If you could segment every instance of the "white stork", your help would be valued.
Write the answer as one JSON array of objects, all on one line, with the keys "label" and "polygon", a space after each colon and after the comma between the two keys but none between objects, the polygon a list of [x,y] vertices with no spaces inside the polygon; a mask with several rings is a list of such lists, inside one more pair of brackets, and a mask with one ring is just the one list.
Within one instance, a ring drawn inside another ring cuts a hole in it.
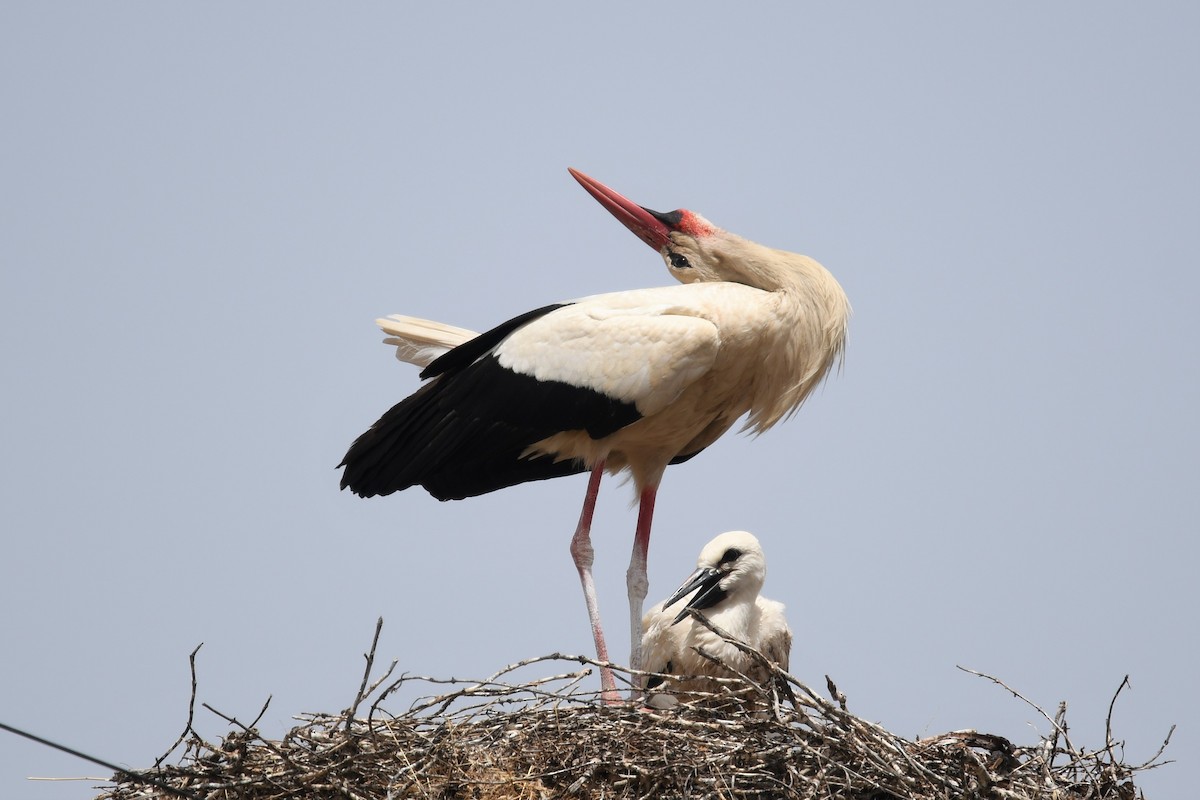
[{"label": "white stork", "polygon": [[[570,174],[621,222],[662,256],[671,275],[684,285],[602,294],[534,309],[481,334],[413,318],[402,318],[390,328],[401,359],[423,364],[424,386],[388,411],[352,444],[343,460],[342,486],[365,498],[420,485],[441,501],[475,496],[526,481],[590,472],[583,508],[570,548],[583,588],[599,660],[608,662],[592,577],[591,519],[602,473],[630,472],[639,498],[639,514],[627,578],[631,631],[631,666],[640,667],[640,622],[647,589],[646,560],[656,493],[666,467],[687,460],[717,440],[744,414],[746,428],[759,434],[795,412],[841,357],[851,307],[841,287],[828,271],[812,258],[763,246],[722,230],[692,211],[657,212],[639,206],[573,168]],[[601,677],[606,699],[615,698],[614,676],[605,668]]]},{"label": "white stork", "polygon": [[[691,692],[717,693],[720,688],[710,677],[730,678],[739,673],[760,682],[771,678],[761,663],[688,615],[690,609],[700,610],[713,625],[760,652],[784,671],[788,670],[792,637],[785,618],[783,604],[760,596],[766,569],[764,553],[756,537],[746,531],[732,531],[718,535],[701,550],[696,570],[665,603],[648,611],[642,621],[642,653],[646,670],[680,677],[673,679],[651,678],[646,687],[651,694],[650,705],[661,707],[672,705],[677,696]],[[690,594],[692,598],[677,612],[670,608]],[[697,648],[720,661],[723,667],[697,653]],[[655,694],[655,690],[669,689],[670,694]]]}]

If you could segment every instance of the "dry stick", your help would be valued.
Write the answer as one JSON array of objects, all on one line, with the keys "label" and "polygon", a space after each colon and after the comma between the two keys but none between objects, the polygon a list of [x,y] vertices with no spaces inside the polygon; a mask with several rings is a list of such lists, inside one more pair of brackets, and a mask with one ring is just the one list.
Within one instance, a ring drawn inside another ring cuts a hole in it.
[{"label": "dry stick", "polygon": [[185,740],[189,733],[199,738],[193,728],[194,710],[197,693],[196,655],[204,643],[202,642],[189,654],[189,661],[191,680],[191,688],[188,709],[187,721],[183,730],[176,741],[153,763],[156,768]]},{"label": "dry stick", "polygon": [[847,698],[845,694],[840,691],[830,676],[826,674],[826,685],[831,697],[838,705],[843,712],[847,712]]},{"label": "dry stick", "polygon": [[[445,715],[449,707],[458,701],[476,697],[491,698],[484,702],[457,708],[454,713],[456,719],[465,721],[481,713],[488,712],[497,705],[520,702],[509,697],[517,693],[529,695],[536,703],[524,706],[528,710],[543,709],[547,703],[559,704],[570,699],[562,695],[563,687],[553,692],[538,688],[550,682],[566,681],[565,689],[569,689],[590,674],[592,670],[583,670],[573,673],[567,673],[542,679],[516,687],[499,683],[486,684],[476,683],[454,692],[431,698],[425,698],[414,703],[407,715],[409,719],[418,714],[423,714],[425,720],[432,720]],[[372,726],[379,700],[372,707]],[[402,680],[416,679],[406,675]],[[437,706],[435,710],[429,713],[429,709]],[[441,684],[446,681],[433,681]]]},{"label": "dry stick", "polygon": [[1035,710],[1053,726],[1054,730],[1061,731],[1066,747],[1070,752],[1075,752],[1067,733],[1065,724],[1060,728],[1058,723],[1045,712],[1042,708],[1002,681],[992,676],[960,665],[956,665],[960,670],[988,680],[1000,686],[1028,705]]},{"label": "dry stick", "polygon": [[1054,761],[1060,752],[1059,743],[1060,735],[1064,735],[1067,729],[1067,723],[1066,719],[1067,705],[1066,701],[1060,701],[1055,717],[1055,724],[1052,734],[1044,739],[1042,748],[1043,754],[1041,761],[1043,783],[1047,788],[1052,790],[1055,784],[1054,775]]},{"label": "dry stick", "polygon": [[[441,716],[452,703],[463,698],[479,696],[495,698],[485,705],[495,704],[497,698],[518,694],[528,694],[536,696],[556,697],[553,693],[535,691],[535,688],[549,682],[582,678],[592,673],[589,669],[581,672],[563,674],[540,679],[521,685],[511,685],[497,682],[491,679],[477,682],[451,693],[418,700],[409,709],[409,714],[419,714],[437,706],[430,716],[435,717]],[[443,682],[421,676],[420,680],[438,683]],[[480,706],[469,706],[459,711],[471,710]]]},{"label": "dry stick", "polygon": [[57,743],[0,722],[0,728],[38,743],[52,748],[111,770],[116,774],[126,776],[135,783],[152,786],[174,795],[194,800],[200,800],[199,796],[185,790],[176,787],[166,782],[142,773],[132,771]]},{"label": "dry stick", "polygon": [[367,716],[369,721],[373,720],[379,705],[392,693],[410,679],[409,673],[402,673],[400,677],[386,688],[374,701],[371,706]]},{"label": "dry stick", "polygon": [[1129,676],[1125,675],[1113,696],[1110,702],[1105,722],[1105,748],[1110,760],[1109,769],[1112,772],[1114,780],[1118,779],[1115,769],[1117,762],[1113,752],[1113,746],[1112,729],[1111,722],[1116,700],[1123,689],[1127,686],[1131,686],[1129,680]]},{"label": "dry stick", "polygon": [[225,715],[206,703],[202,703],[203,707],[230,723],[237,726],[247,733],[253,735],[255,739],[262,742],[266,747],[276,753],[286,763],[291,763],[286,755],[280,750],[276,744],[263,737],[256,731],[252,730],[253,726],[259,721],[267,709],[273,697],[269,695],[258,715],[250,725],[244,724],[235,717]]},{"label": "dry stick", "polygon": [[[1106,717],[1106,747],[1110,760],[1110,770],[1118,764],[1112,750],[1113,741],[1111,723],[1115,705],[1118,696],[1125,687],[1132,688],[1128,675],[1126,675],[1118,687],[1111,700]],[[1153,768],[1160,765],[1154,763],[1165,750],[1177,725],[1172,725],[1164,741],[1155,755],[1141,765],[1131,771]]]},{"label": "dry stick", "polygon": [[[635,672],[611,662],[602,662],[583,656],[554,653],[548,655],[526,659],[506,666],[485,680],[469,681],[451,677],[447,679],[413,675],[405,673],[386,688],[372,704],[371,716],[385,698],[399,689],[407,681],[418,681],[434,684],[457,685],[464,683],[472,683],[477,686],[492,685],[505,685],[496,683],[498,678],[521,668],[545,661],[573,661],[583,664],[600,667],[609,667],[615,672],[621,672],[631,674],[648,675],[653,673]],[[416,700],[408,712],[422,711],[440,703],[442,697],[426,698]],[[588,670],[577,674],[585,677],[591,672]],[[463,689],[453,693],[456,697],[467,689]]]},{"label": "dry stick", "polygon": [[248,727],[251,728],[255,728],[264,715],[273,697],[270,694],[264,703],[258,714],[251,722]]},{"label": "dry stick", "polygon": [[1133,771],[1137,771],[1156,768],[1168,764],[1175,762],[1171,760],[1159,763],[1156,763],[1167,747],[1174,732],[1177,726],[1172,724],[1165,739],[1156,753],[1149,759],[1142,764],[1133,768]]},{"label": "dry stick", "polygon": [[1110,702],[1105,721],[1105,749],[1109,758],[1109,763],[1101,768],[1108,773],[1115,784],[1119,784],[1122,777],[1118,768],[1120,765],[1113,752],[1113,744],[1111,721],[1116,700],[1123,688],[1131,685],[1127,674],[1119,685]]},{"label": "dry stick", "polygon": [[383,624],[383,619],[381,615],[377,620],[371,645],[368,653],[364,654],[365,666],[361,682],[354,701],[346,714],[345,730],[349,732],[355,714],[364,696],[374,661],[377,646]]},{"label": "dry stick", "polygon": [[[394,659],[382,675],[368,686],[364,695],[364,699],[374,693],[392,674],[398,665],[398,659]],[[371,714],[369,711],[368,716],[368,722],[369,724]],[[373,703],[372,712],[376,706]]]},{"label": "dry stick", "polygon": [[1055,724],[1052,736],[1046,740],[1049,746],[1049,751],[1045,761],[1045,769],[1047,780],[1049,780],[1050,770],[1059,751],[1059,742],[1060,732],[1065,734],[1067,727],[1066,717],[1067,705],[1066,701],[1060,701],[1055,717]]},{"label": "dry stick", "polygon": [[530,658],[519,661],[502,668],[486,679],[477,683],[495,683],[500,677],[532,664],[548,661],[573,661],[601,668],[608,668],[618,673],[635,674],[631,669],[611,662],[602,662],[586,656],[565,654],[556,652],[545,656]]},{"label": "dry stick", "polygon": [[[616,672],[629,672],[629,670],[614,663],[595,660],[586,656],[572,656],[555,653],[512,663],[483,680],[469,681],[452,678],[448,679],[431,678],[425,675],[405,675],[385,690],[384,695],[394,691],[405,680],[418,680],[438,684],[470,684],[455,692],[441,696],[416,700],[409,709],[409,713],[425,711],[437,705],[443,706],[442,710],[434,712],[434,717],[441,713],[453,700],[479,693],[495,692],[512,694],[529,691],[529,687],[538,686],[548,681],[585,678],[593,671],[589,669],[540,679],[520,685],[503,684],[498,678],[521,668],[544,661],[574,661],[601,666],[611,667]],[[595,696],[599,696],[599,692],[594,692]]]}]

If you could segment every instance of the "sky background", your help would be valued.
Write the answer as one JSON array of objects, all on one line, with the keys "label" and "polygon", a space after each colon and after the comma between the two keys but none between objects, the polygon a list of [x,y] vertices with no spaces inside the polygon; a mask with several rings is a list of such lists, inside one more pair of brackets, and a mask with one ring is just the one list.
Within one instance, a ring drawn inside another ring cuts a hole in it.
[{"label": "sky background", "polygon": [[[479,678],[526,656],[593,650],[569,547],[585,476],[527,485],[463,502],[439,503],[419,490],[366,501],[339,491],[336,466],[350,441],[419,383],[416,369],[396,362],[372,320],[402,312],[482,330],[531,308],[583,295],[671,283],[662,263],[566,174],[572,165],[652,209],[691,208],[739,235],[820,259],[844,285],[854,307],[845,365],[794,418],[756,439],[731,435],[664,479],[650,552],[651,600],[663,599],[692,569],[701,546],[724,529],[755,531],[769,559],[766,595],[785,602],[796,637],[791,672],[817,688],[831,675],[858,714],[910,738],[970,727],[1033,744],[1049,727],[1034,710],[956,664],[994,674],[1051,713],[1065,699],[1076,745],[1102,747],[1108,701],[1128,674],[1112,725],[1133,763],[1150,757],[1176,722],[1170,765],[1140,778],[1151,798],[1182,797],[1194,791],[1200,725],[1197,564],[1200,377],[1197,250],[1200,243],[1200,8],[1193,3],[726,4],[213,4],[5,2],[0,8],[0,319],[4,377],[0,416],[0,719],[130,767],[148,766],[183,729],[189,691],[188,655],[198,644],[199,701],[248,720],[272,694],[262,731],[279,737],[299,712],[338,711],[352,702],[377,616],[386,618],[377,658],[418,674]],[[604,484],[594,529],[599,596],[615,656],[627,657],[624,577],[635,521],[630,486]],[[105,775],[104,769],[0,733],[0,797],[52,800],[94,797],[93,783],[29,783],[25,776]],[[215,739],[227,724],[199,708],[195,727]]]}]

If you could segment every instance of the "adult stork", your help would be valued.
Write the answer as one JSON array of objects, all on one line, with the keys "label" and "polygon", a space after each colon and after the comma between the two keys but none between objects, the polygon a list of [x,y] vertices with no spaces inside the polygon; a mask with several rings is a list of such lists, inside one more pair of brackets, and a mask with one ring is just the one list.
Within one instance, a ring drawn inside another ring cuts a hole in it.
[{"label": "adult stork", "polygon": [[[529,481],[590,472],[584,503],[570,549],[581,580],[599,661],[609,662],[592,576],[591,522],[602,473],[630,472],[639,498],[639,512],[627,579],[631,637],[631,666],[639,669],[642,607],[647,591],[646,561],[656,494],[666,467],[689,459],[714,442],[745,414],[745,428],[759,434],[795,412],[841,357],[851,307],[841,287],[828,271],[812,258],[760,245],[721,229],[692,211],[655,212],[640,206],[573,168],[570,174],[623,224],[662,256],[671,275],[684,285],[608,293],[536,308],[481,334],[419,320],[392,331],[415,363],[427,363],[420,376],[428,382],[388,411],[352,444],[343,460],[342,486],[363,497],[386,495],[418,484],[440,500],[461,499]],[[615,683],[610,669],[600,671],[605,698],[615,698]]]},{"label": "adult stork", "polygon": [[[661,707],[672,706],[677,699],[695,693],[719,696],[720,684],[713,678],[729,678],[740,674],[763,683],[773,677],[760,661],[718,635],[710,628],[688,616],[691,609],[702,611],[710,623],[739,641],[752,647],[784,671],[788,670],[792,636],[784,615],[784,605],[761,596],[766,572],[765,556],[757,537],[746,531],[729,531],[714,538],[701,550],[694,573],[660,607],[651,608],[642,619],[642,649],[646,670],[675,677],[651,678],[646,687],[651,694],[650,705]],[[690,594],[689,600],[676,611],[673,607]]]}]

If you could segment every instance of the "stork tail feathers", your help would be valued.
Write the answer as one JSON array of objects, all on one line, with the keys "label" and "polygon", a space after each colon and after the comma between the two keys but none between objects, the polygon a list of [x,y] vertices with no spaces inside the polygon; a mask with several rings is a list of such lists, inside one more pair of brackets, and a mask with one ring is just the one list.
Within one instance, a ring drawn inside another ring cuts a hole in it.
[{"label": "stork tail feathers", "polygon": [[434,360],[457,346],[475,338],[479,334],[470,330],[426,319],[401,315],[392,315],[375,321],[387,336],[383,343],[395,346],[397,360],[424,368]]}]

